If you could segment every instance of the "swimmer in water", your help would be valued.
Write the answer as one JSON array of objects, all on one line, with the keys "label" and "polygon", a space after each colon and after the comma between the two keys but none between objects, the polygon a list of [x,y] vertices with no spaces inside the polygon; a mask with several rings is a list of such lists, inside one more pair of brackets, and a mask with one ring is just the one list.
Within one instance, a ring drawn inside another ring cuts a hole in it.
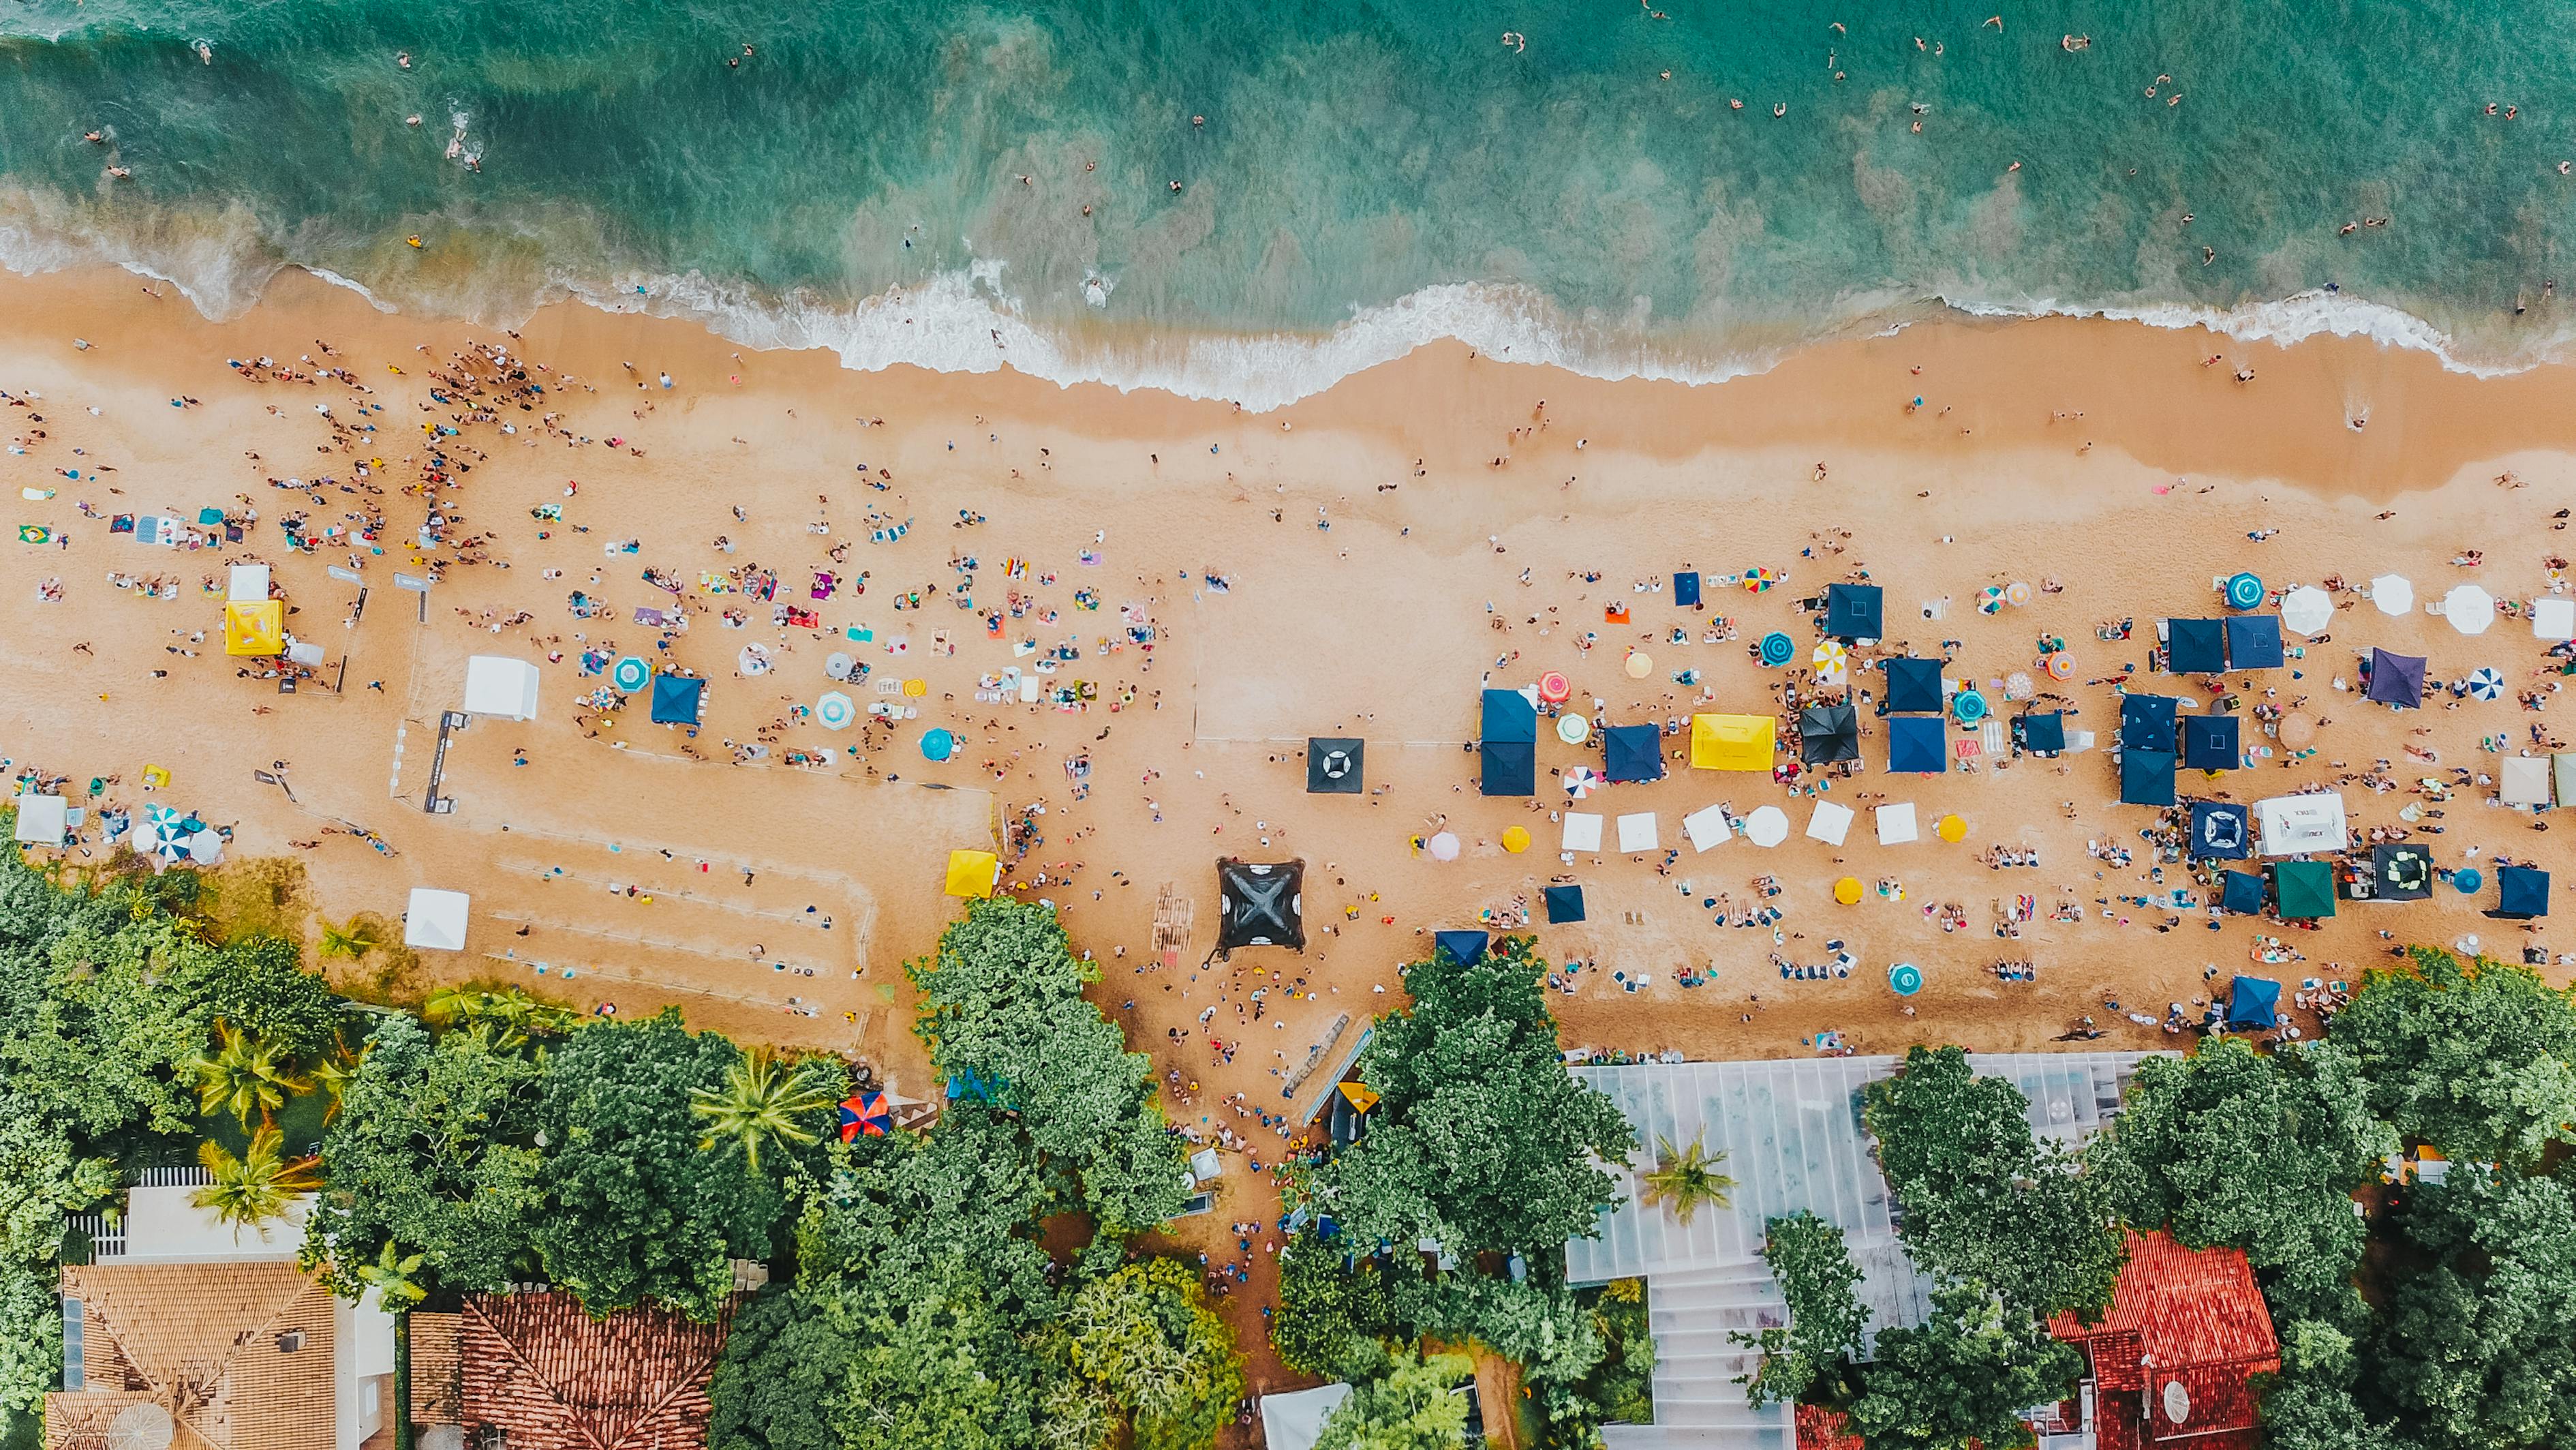
[{"label": "swimmer in water", "polygon": [[399,51],[394,59],[399,69],[408,70],[412,68],[411,57],[407,51]]},{"label": "swimmer in water", "polygon": [[1785,103],[1779,103],[1774,106],[1772,113],[1776,119],[1785,117],[1787,107]]},{"label": "swimmer in water", "polygon": [[[92,130],[85,133],[84,140],[93,144],[103,144],[104,140],[103,132],[99,130]],[[2562,174],[2564,174],[2565,166],[2562,162]]]},{"label": "swimmer in water", "polygon": [[194,43],[193,48],[203,64],[210,66],[212,62],[212,48],[210,43],[202,39]]},{"label": "swimmer in water", "polygon": [[2216,254],[2213,247],[2204,246],[2203,250],[2204,256],[2204,266],[2208,266],[2214,262]]},{"label": "swimmer in water", "polygon": [[131,175],[130,169],[122,166],[111,166],[106,169],[107,175],[118,180],[129,179]]},{"label": "swimmer in water", "polygon": [[1729,105],[1731,110],[1739,111],[1744,108],[1744,103],[1739,99],[1730,99]]}]

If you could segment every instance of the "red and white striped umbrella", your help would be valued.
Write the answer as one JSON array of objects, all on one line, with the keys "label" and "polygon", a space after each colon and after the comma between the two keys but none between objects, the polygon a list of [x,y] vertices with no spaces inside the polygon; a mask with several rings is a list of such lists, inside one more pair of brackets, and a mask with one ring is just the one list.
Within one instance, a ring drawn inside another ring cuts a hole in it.
[{"label": "red and white striped umbrella", "polygon": [[1604,777],[1597,771],[1587,766],[1576,765],[1565,769],[1561,772],[1561,782],[1568,795],[1577,800],[1586,798],[1604,783]]}]

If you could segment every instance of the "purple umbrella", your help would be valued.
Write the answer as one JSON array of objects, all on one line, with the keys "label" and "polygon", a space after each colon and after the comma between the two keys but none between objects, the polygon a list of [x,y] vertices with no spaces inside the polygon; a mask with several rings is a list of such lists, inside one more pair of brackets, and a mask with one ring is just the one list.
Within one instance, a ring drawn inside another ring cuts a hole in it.
[{"label": "purple umbrella", "polygon": [[2421,704],[2426,661],[2423,657],[2398,655],[2374,646],[2369,657],[2368,681],[2365,692],[2366,699],[2404,709],[2419,708]]}]

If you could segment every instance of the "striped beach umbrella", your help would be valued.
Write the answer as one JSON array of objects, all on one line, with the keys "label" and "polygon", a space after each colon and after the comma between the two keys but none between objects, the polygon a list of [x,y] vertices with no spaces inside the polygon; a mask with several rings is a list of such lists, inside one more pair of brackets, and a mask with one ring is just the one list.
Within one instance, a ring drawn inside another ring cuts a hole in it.
[{"label": "striped beach umbrella", "polygon": [[1776,668],[1787,664],[1795,657],[1795,643],[1785,632],[1774,631],[1764,635],[1759,643],[1759,656],[1764,666]]},{"label": "striped beach umbrella", "polygon": [[1889,985],[1897,995],[1909,997],[1918,993],[1923,985],[1923,977],[1919,968],[1910,963],[1895,963],[1889,970]]},{"label": "striped beach umbrella", "polygon": [[611,685],[621,693],[639,693],[648,686],[652,673],[651,664],[641,656],[630,654],[619,657],[613,664],[609,674]]},{"label": "striped beach umbrella", "polygon": [[2263,581],[2252,572],[2240,572],[2227,579],[2225,586],[2225,600],[2231,608],[2241,611],[2259,608],[2265,601],[2266,591]]},{"label": "striped beach umbrella", "polygon": [[1829,639],[1817,644],[1811,656],[1819,685],[1835,686],[1844,684],[1847,680],[1848,664],[1847,650],[1841,642]]},{"label": "striped beach umbrella", "polygon": [[1577,765],[1564,769],[1560,776],[1562,786],[1570,797],[1580,800],[1586,798],[1603,784],[1603,775],[1587,766]]},{"label": "striped beach umbrella", "polygon": [[836,731],[846,729],[855,721],[855,705],[852,697],[840,691],[829,691],[820,696],[815,707],[815,718],[824,728]]},{"label": "striped beach umbrella", "polygon": [[2466,690],[2471,697],[2481,700],[2495,700],[2503,694],[2504,680],[2500,672],[2491,667],[2481,667],[2471,674],[2466,683]]}]

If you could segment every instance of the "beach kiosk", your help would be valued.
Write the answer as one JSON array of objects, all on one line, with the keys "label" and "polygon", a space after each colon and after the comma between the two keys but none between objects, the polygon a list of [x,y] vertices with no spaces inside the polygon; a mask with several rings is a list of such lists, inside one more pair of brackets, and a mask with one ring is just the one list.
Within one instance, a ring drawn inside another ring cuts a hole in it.
[{"label": "beach kiosk", "polygon": [[67,833],[68,807],[65,798],[59,795],[28,793],[15,796],[16,814],[13,837],[16,844],[55,847],[63,845]]},{"label": "beach kiosk", "polygon": [[2181,719],[2180,732],[2182,764],[2187,768],[2203,770],[2235,770],[2241,765],[2240,722],[2235,715],[2194,715]]},{"label": "beach kiosk", "polygon": [[2272,868],[2274,897],[2279,914],[2286,919],[2328,919],[2336,914],[2332,866],[2322,861],[2295,860],[2276,863]]},{"label": "beach kiosk", "polygon": [[2267,1030],[2278,1025],[2277,1005],[2281,986],[2276,980],[2239,975],[2233,979],[2228,999],[2227,1026],[2234,1030]]},{"label": "beach kiosk", "polygon": [[2236,671],[2281,668],[2285,663],[2281,618],[2276,615],[2245,614],[2227,617],[2225,627],[2230,669]]},{"label": "beach kiosk", "polygon": [[2174,674],[2201,675],[2222,673],[2226,666],[2225,646],[2226,626],[2218,619],[2176,619],[2166,621],[2167,671]]},{"label": "beach kiosk", "polygon": [[2177,698],[2137,694],[2122,695],[2120,740],[2123,748],[2171,752],[2177,750]]},{"label": "beach kiosk", "polygon": [[652,682],[650,721],[656,724],[694,726],[699,723],[705,683],[702,678],[657,673]]},{"label": "beach kiosk", "polygon": [[2220,906],[2228,914],[2259,915],[2263,909],[2267,898],[2264,879],[2259,874],[2230,870],[2222,873]]},{"label": "beach kiosk", "polygon": [[2175,783],[2176,757],[2172,751],[2125,748],[2120,759],[2121,803],[2162,807],[2176,804]]},{"label": "beach kiosk", "polygon": [[2497,868],[2496,876],[2499,892],[2498,906],[2489,914],[2500,919],[2527,920],[2548,916],[2550,874],[2544,870],[2515,866]]},{"label": "beach kiosk", "polygon": [[539,674],[536,664],[512,657],[476,655],[468,660],[464,708],[468,714],[489,715],[516,721],[532,720],[538,712]]},{"label": "beach kiosk", "polygon": [[284,653],[284,607],[281,601],[263,599],[258,601],[227,601],[222,614],[225,655],[239,657],[271,657]]},{"label": "beach kiosk", "polygon": [[1491,944],[1490,934],[1484,930],[1468,929],[1437,930],[1433,933],[1435,954],[1445,953],[1457,965],[1464,966],[1473,965],[1484,958]]},{"label": "beach kiosk", "polygon": [[1695,769],[1729,771],[1770,771],[1774,766],[1776,719],[1769,715],[1701,714],[1692,717],[1691,766]]},{"label": "beach kiosk", "polygon": [[1944,708],[1942,665],[1939,660],[1898,657],[1884,661],[1885,688],[1881,704],[1883,713],[1904,714],[1910,713],[1939,714]]},{"label": "beach kiosk", "polygon": [[465,951],[470,899],[467,893],[421,887],[411,889],[404,924],[404,945],[411,948],[455,952]]},{"label": "beach kiosk", "polygon": [[1939,718],[1920,716],[1891,717],[1888,722],[1889,768],[1891,772],[1937,774],[1946,772],[1946,738],[1944,723]]},{"label": "beach kiosk", "polygon": [[2399,655],[2375,646],[2370,652],[2368,679],[2364,693],[2367,699],[2399,709],[2421,708],[2426,662],[2424,657]]},{"label": "beach kiosk", "polygon": [[1653,725],[1608,726],[1602,733],[1604,742],[1604,775],[1609,782],[1646,782],[1663,778],[1664,767],[1660,746],[1660,731]]},{"label": "beach kiosk", "polygon": [[2507,755],[2497,761],[2499,800],[2508,807],[2536,809],[2547,809],[2551,803],[2551,768],[2548,758]]},{"label": "beach kiosk", "polygon": [[1220,955],[1242,946],[1280,946],[1302,952],[1306,940],[1302,924],[1302,861],[1279,863],[1251,863],[1227,857],[1217,862],[1220,892],[1220,927],[1218,944]]},{"label": "beach kiosk", "polygon": [[2250,815],[2245,806],[2230,802],[2193,801],[2189,808],[2188,856],[2200,859],[2246,859],[2251,853]]}]

